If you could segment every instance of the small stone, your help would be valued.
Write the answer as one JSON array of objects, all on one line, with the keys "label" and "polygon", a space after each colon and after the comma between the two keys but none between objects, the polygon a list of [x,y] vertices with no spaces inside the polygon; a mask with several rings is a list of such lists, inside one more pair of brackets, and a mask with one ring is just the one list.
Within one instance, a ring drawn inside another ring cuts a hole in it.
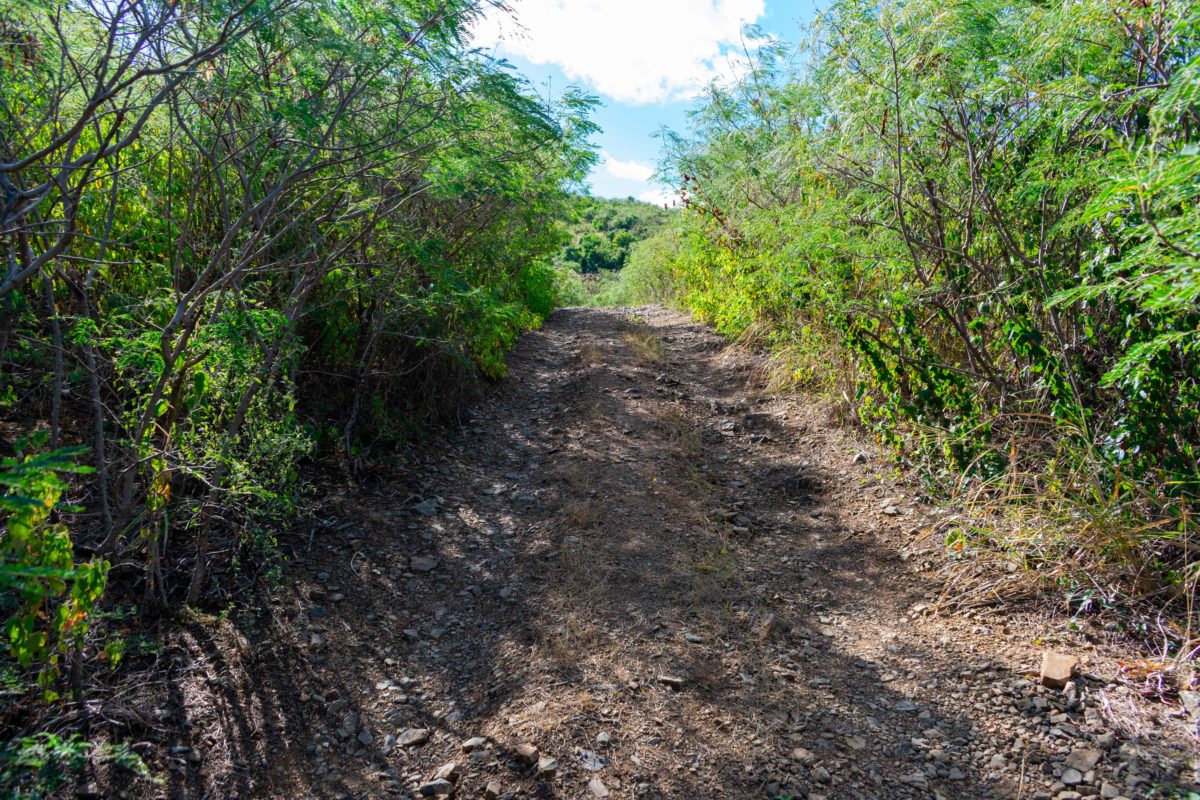
[{"label": "small stone", "polygon": [[454,783],[458,782],[462,774],[462,770],[459,764],[451,762],[444,765],[438,769],[434,776],[435,780],[445,780]]},{"label": "small stone", "polygon": [[553,779],[557,773],[559,766],[557,759],[547,757],[539,760],[537,764],[537,774],[539,778],[547,780]]},{"label": "small stone", "polygon": [[1040,683],[1048,688],[1062,689],[1070,680],[1078,663],[1077,659],[1071,656],[1045,651],[1043,655],[1040,673]]},{"label": "small stone", "polygon": [[1109,750],[1116,745],[1116,735],[1110,732],[1106,732],[1099,735],[1095,739],[1097,746],[1105,750]]},{"label": "small stone", "polygon": [[1060,779],[1062,783],[1068,786],[1075,786],[1083,782],[1083,775],[1077,769],[1071,768],[1067,768],[1063,773]]},{"label": "small stone", "polygon": [[1121,792],[1120,788],[1108,782],[1102,782],[1100,789],[1100,796],[1107,800],[1111,800],[1120,796]]},{"label": "small stone", "polygon": [[916,772],[903,776],[900,780],[904,783],[920,789],[924,789],[928,787],[928,780],[926,775],[922,772]]},{"label": "small stone", "polygon": [[484,793],[485,800],[497,800],[503,792],[503,786],[497,781],[493,780],[488,783],[485,788]]},{"label": "small stone", "polygon": [[868,455],[862,451],[858,451],[853,458],[853,464],[862,464],[868,462]]},{"label": "small stone", "polygon": [[396,739],[396,743],[403,747],[410,747],[424,744],[429,741],[429,731],[426,729],[408,729],[401,733]]},{"label": "small stone", "polygon": [[1002,754],[995,754],[990,758],[988,765],[989,768],[998,770],[1003,769],[1007,766],[1007,760]]},{"label": "small stone", "polygon": [[793,750],[791,755],[792,759],[805,766],[811,765],[815,760],[815,755],[809,750],[802,747],[798,747]]},{"label": "small stone", "polygon": [[433,571],[438,567],[439,563],[437,559],[419,556],[415,556],[410,559],[409,567],[412,571],[426,573]]},{"label": "small stone", "polygon": [[686,679],[680,676],[664,674],[658,676],[657,680],[662,683],[676,690],[682,689],[686,684]]},{"label": "small stone", "polygon": [[1068,768],[1072,768],[1077,770],[1081,773],[1085,773],[1093,769],[1100,760],[1102,756],[1101,752],[1097,750],[1083,748],[1079,748],[1072,751],[1063,764]]},{"label": "small stone", "polygon": [[852,751],[861,751],[867,748],[867,740],[860,736],[851,736],[846,738],[846,744]]},{"label": "small stone", "polygon": [[365,746],[370,746],[374,740],[373,734],[368,729],[364,728],[359,731],[356,738],[358,742]]},{"label": "small stone", "polygon": [[600,732],[596,738],[597,744],[603,747],[607,747],[611,745],[612,741],[612,735],[607,732]]},{"label": "small stone", "polygon": [[519,759],[524,762],[530,764],[536,763],[539,756],[539,751],[537,747],[531,744],[525,743],[521,743],[514,749]]},{"label": "small stone", "polygon": [[901,514],[900,509],[896,506],[888,506],[883,509],[883,514],[890,516],[897,516]]},{"label": "small stone", "polygon": [[896,703],[894,707],[897,712],[910,713],[918,710],[918,706],[910,701],[905,700],[901,700]]},{"label": "small stone", "polygon": [[488,741],[486,737],[474,737],[467,740],[460,746],[463,752],[468,753],[485,748]]},{"label": "small stone", "polygon": [[437,515],[438,511],[438,503],[436,498],[429,498],[415,505],[414,509],[417,513],[427,517],[433,517]]},{"label": "small stone", "polygon": [[437,779],[421,785],[418,790],[422,796],[429,797],[445,796],[453,793],[455,787],[450,781],[443,779]]},{"label": "small stone", "polygon": [[589,791],[594,797],[601,798],[609,798],[609,792],[602,782],[598,779],[594,778],[588,782],[587,787]]},{"label": "small stone", "polygon": [[1200,692],[1190,691],[1182,691],[1178,694],[1185,709],[1190,716],[1195,717],[1200,716]]}]

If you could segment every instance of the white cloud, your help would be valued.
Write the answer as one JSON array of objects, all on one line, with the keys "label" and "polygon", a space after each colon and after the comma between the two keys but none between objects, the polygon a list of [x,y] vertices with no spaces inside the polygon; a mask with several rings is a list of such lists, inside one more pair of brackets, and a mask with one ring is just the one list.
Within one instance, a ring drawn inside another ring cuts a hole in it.
[{"label": "white cloud", "polygon": [[675,204],[678,200],[678,195],[675,191],[671,191],[659,189],[650,189],[638,195],[639,200],[661,206],[665,205],[669,207]]},{"label": "white cloud", "polygon": [[765,13],[764,0],[510,0],[514,13],[493,12],[475,26],[475,44],[485,48],[499,46],[499,52],[520,56],[536,64],[556,64],[572,80],[584,81],[601,94],[624,103],[652,103],[686,99],[695,95],[713,79],[732,77],[744,67],[741,32],[743,24],[755,22]]},{"label": "white cloud", "polygon": [[645,184],[653,175],[654,167],[635,160],[623,161],[615,158],[605,150],[601,154],[602,162],[601,166],[607,174],[617,179],[634,181]]}]

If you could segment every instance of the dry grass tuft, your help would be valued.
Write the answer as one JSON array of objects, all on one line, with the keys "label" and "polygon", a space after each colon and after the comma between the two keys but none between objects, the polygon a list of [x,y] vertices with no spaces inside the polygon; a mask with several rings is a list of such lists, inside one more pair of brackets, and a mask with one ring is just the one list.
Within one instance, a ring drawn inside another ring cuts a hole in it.
[{"label": "dry grass tuft", "polygon": [[664,441],[682,457],[692,459],[699,457],[702,452],[702,432],[684,409],[676,405],[671,405],[665,407],[659,415],[658,420],[658,426],[663,435]]},{"label": "dry grass tuft", "polygon": [[590,529],[598,525],[602,518],[602,512],[599,506],[594,500],[588,498],[569,502],[563,507],[563,519],[571,527],[577,530],[585,530]]},{"label": "dry grass tuft", "polygon": [[665,358],[666,352],[664,344],[659,336],[647,329],[637,328],[626,333],[624,339],[633,351],[636,358],[640,361],[647,364],[660,364]]},{"label": "dry grass tuft", "polygon": [[578,363],[585,365],[603,362],[602,354],[596,346],[589,342],[582,345],[576,352],[576,359]]},{"label": "dry grass tuft", "polygon": [[[1143,482],[1119,478],[1115,484],[1108,478],[1117,472],[1096,449],[1078,444],[1088,439],[1081,430],[1060,440],[1052,458],[1027,435],[1027,455],[1014,443],[1005,454],[1007,469],[990,480],[962,479],[954,495],[963,510],[926,530],[926,537],[940,537],[951,555],[944,604],[949,607],[1011,606],[1056,594],[1063,599],[1057,608],[1072,624],[1093,622],[1108,630],[1143,631],[1161,661],[1178,665],[1197,664],[1200,648],[1198,529],[1188,507],[1164,493],[1151,495]],[[1189,669],[1188,674],[1187,684],[1197,682]]]}]

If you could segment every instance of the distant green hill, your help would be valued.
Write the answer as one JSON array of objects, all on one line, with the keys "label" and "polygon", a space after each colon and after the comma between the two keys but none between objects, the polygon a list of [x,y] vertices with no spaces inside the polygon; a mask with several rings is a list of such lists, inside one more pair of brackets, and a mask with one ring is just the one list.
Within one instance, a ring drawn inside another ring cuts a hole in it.
[{"label": "distant green hill", "polygon": [[584,274],[594,274],[606,270],[621,270],[628,262],[630,251],[634,244],[653,235],[667,223],[670,212],[658,206],[631,198],[623,199],[610,199],[579,196],[575,202],[574,214],[569,224],[571,239],[556,257],[556,266]]}]

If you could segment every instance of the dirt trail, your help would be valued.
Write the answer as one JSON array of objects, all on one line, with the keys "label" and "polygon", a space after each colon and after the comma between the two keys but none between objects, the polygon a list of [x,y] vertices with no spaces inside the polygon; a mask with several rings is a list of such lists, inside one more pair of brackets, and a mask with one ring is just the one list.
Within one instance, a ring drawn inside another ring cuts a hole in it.
[{"label": "dirt trail", "polygon": [[[322,529],[302,533],[288,578],[294,599],[275,608],[270,630],[245,629],[227,645],[195,636],[180,643],[173,693],[190,718],[179,730],[166,792],[175,796],[410,797],[454,789],[456,797],[667,798],[977,798],[1139,796],[1193,774],[1150,762],[1108,721],[1129,698],[1120,687],[1081,678],[1064,693],[1036,687],[1040,649],[1026,621],[927,615],[931,586],[918,565],[899,554],[926,513],[889,478],[890,468],[809,404],[754,393],[754,359],[673,311],[646,309],[560,311],[512,354],[511,376],[462,429],[429,449],[412,478],[325,502]],[[520,745],[535,745],[542,769],[525,761]]]}]

